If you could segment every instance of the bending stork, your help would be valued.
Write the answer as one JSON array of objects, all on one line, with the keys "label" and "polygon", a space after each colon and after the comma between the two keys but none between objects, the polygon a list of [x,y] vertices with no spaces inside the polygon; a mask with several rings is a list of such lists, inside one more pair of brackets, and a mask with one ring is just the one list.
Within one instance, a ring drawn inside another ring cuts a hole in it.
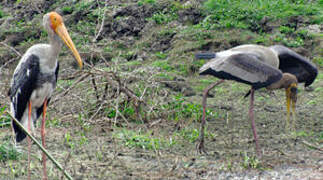
[{"label": "bending stork", "polygon": [[204,145],[204,130],[205,120],[206,102],[208,91],[225,80],[235,80],[235,81],[251,85],[251,89],[246,96],[250,95],[250,100],[249,115],[251,122],[254,137],[255,141],[257,154],[260,155],[258,141],[254,119],[253,105],[254,99],[254,91],[261,88],[265,87],[270,90],[285,88],[286,93],[287,105],[287,123],[286,127],[289,126],[290,116],[290,104],[292,101],[293,128],[296,116],[295,113],[295,106],[297,99],[297,84],[305,82],[305,86],[309,86],[315,79],[318,72],[316,67],[304,57],[291,50],[286,47],[279,45],[268,47],[257,45],[241,45],[228,50],[216,53],[200,53],[196,54],[196,58],[201,59],[212,59],[200,68],[200,75],[212,75],[221,79],[221,80],[211,85],[204,90],[203,99],[203,113],[200,132],[200,137],[198,147],[199,152],[205,152]]},{"label": "bending stork", "polygon": [[[46,109],[56,85],[59,68],[59,65],[57,59],[62,46],[61,40],[69,47],[78,63],[81,69],[83,65],[81,58],[72,41],[63,22],[62,16],[55,12],[51,12],[43,16],[43,25],[48,33],[49,40],[49,44],[37,44],[30,47],[21,59],[14,72],[9,93],[11,101],[11,111],[14,117],[22,123],[29,131],[33,132],[34,128],[34,124],[41,114],[43,114],[41,129],[42,144],[45,148],[45,123]],[[13,121],[13,126],[16,136],[16,143],[21,141],[27,136]],[[47,179],[46,168],[46,157],[44,152],[42,157],[43,163],[43,167],[44,179]],[[30,155],[30,140],[28,140],[29,152]]]}]

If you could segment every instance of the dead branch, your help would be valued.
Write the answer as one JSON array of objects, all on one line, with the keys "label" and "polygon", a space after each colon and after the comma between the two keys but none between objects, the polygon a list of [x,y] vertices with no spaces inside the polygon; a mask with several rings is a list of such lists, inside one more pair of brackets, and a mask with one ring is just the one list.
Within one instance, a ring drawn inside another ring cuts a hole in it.
[{"label": "dead branch", "polygon": [[92,73],[91,77],[92,75],[92,84],[95,91],[96,96],[97,100],[98,101],[99,101],[99,97],[98,90],[94,75]]},{"label": "dead branch", "polygon": [[57,95],[54,101],[55,102],[62,97],[68,94],[70,90],[72,90],[75,86],[81,82],[87,77],[91,74],[84,74],[76,80],[73,84],[73,85],[68,88],[63,92]]},{"label": "dead branch", "polygon": [[92,42],[96,42],[97,38],[100,36],[104,26],[105,18],[106,16],[105,15],[107,10],[106,6],[107,8],[108,0],[106,0],[105,3],[104,9],[103,16],[101,23],[100,28],[98,32],[95,36],[93,40],[92,41]]},{"label": "dead branch", "polygon": [[20,57],[22,56],[21,53],[14,48],[3,42],[0,42],[0,44],[1,44],[6,47],[10,49],[14,52]]},{"label": "dead branch", "polygon": [[300,142],[309,147],[320,151],[323,151],[323,148],[319,147],[309,143],[310,142],[308,142],[304,140],[300,141]]}]

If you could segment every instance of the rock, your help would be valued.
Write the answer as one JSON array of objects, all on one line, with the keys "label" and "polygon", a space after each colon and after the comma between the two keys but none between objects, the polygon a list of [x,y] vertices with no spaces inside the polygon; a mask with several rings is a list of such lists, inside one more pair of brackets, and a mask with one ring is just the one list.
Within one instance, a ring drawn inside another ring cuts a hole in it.
[{"label": "rock", "polygon": [[154,51],[165,51],[171,48],[172,42],[173,39],[176,34],[175,32],[171,32],[173,33],[169,33],[162,36],[157,36],[155,37],[156,39],[153,43],[151,47],[151,50]]},{"label": "rock", "polygon": [[202,20],[203,20],[204,17],[202,13],[199,9],[192,8],[188,8],[183,10],[182,10],[178,12],[179,21],[182,23],[188,23],[197,24]]},{"label": "rock", "polygon": [[141,35],[140,33],[145,27],[147,23],[147,18],[152,16],[152,15],[159,10],[155,7],[146,5],[142,6],[138,6],[137,4],[135,5],[127,6],[120,9],[113,13],[110,18],[114,20],[105,22],[103,30],[101,36],[97,39],[99,40],[103,38],[104,37],[111,37],[115,39],[118,38],[125,36],[132,36],[136,37]]},{"label": "rock", "polygon": [[307,29],[309,33],[322,33],[323,31],[323,25],[322,24],[318,25],[320,24],[314,24],[310,25],[304,29]]}]

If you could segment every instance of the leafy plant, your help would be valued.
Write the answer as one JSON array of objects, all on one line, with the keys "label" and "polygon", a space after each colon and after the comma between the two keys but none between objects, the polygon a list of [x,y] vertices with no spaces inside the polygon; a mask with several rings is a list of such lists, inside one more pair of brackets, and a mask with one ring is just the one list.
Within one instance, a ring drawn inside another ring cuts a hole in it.
[{"label": "leafy plant", "polygon": [[280,32],[286,34],[290,34],[294,32],[294,28],[293,28],[286,26],[280,26],[279,28]]},{"label": "leafy plant", "polygon": [[287,17],[296,16],[308,15],[309,16],[316,15],[320,14],[320,6],[318,1],[313,3],[319,6],[312,5],[314,4],[301,1],[283,0],[279,0],[275,1],[267,0],[245,1],[237,0],[230,1],[224,0],[208,0],[202,5],[206,13],[206,17],[200,25],[207,29],[222,28],[233,28],[250,29],[254,31],[262,31],[262,26],[261,28],[260,21],[265,17],[274,20],[282,19],[286,19]]},{"label": "leafy plant", "polygon": [[323,139],[323,131],[321,131],[319,135],[319,140],[322,141]]},{"label": "leafy plant", "polygon": [[11,124],[11,120],[9,116],[8,115],[4,115],[5,112],[7,107],[5,105],[1,107],[0,105],[0,127],[5,126],[9,126]]},{"label": "leafy plant", "polygon": [[73,11],[73,7],[69,6],[66,6],[62,8],[62,10],[64,14],[71,14]]},{"label": "leafy plant", "polygon": [[159,60],[155,61],[151,64],[156,67],[160,67],[162,69],[168,71],[170,71],[174,68],[170,65],[169,65],[167,61],[163,60]]},{"label": "leafy plant", "polygon": [[178,17],[176,13],[166,13],[158,12],[154,14],[153,15],[151,18],[148,19],[151,19],[157,23],[155,24],[166,24],[172,21],[177,19]]},{"label": "leafy plant", "polygon": [[176,142],[172,141],[168,141],[164,139],[160,138],[152,137],[149,132],[147,133],[142,133],[141,131],[137,132],[128,130],[122,130],[122,131],[114,135],[116,136],[120,139],[121,139],[124,144],[129,147],[133,147],[145,149],[150,150],[158,150],[164,147],[169,147],[171,146]]},{"label": "leafy plant", "polygon": [[13,145],[9,145],[8,143],[4,143],[0,145],[0,161],[14,160],[18,160],[21,154],[22,153],[19,153]]},{"label": "leafy plant", "polygon": [[75,145],[73,141],[72,143],[72,138],[69,132],[68,131],[65,135],[65,143],[72,149],[74,149]]},{"label": "leafy plant", "polygon": [[[0,18],[4,17],[4,14],[2,10],[0,10]],[[0,8],[1,9],[2,9],[1,5]]]},{"label": "leafy plant", "polygon": [[260,168],[260,164],[259,160],[255,157],[249,157],[246,152],[245,152],[243,156],[243,160],[242,167],[246,169],[252,168],[253,169]]},{"label": "leafy plant", "polygon": [[313,62],[317,64],[318,66],[323,67],[323,57],[314,57]]},{"label": "leafy plant", "polygon": [[195,129],[185,129],[187,128],[183,129],[180,131],[180,135],[185,139],[192,143],[196,141],[198,139],[199,135],[199,130],[194,128]]},{"label": "leafy plant", "polygon": [[141,6],[145,4],[155,4],[156,2],[156,0],[140,0],[136,3],[140,6]]},{"label": "leafy plant", "polygon": [[158,59],[166,59],[167,58],[167,54],[162,52],[159,52],[155,53],[155,54]]},{"label": "leafy plant", "polygon": [[[188,119],[196,121],[198,121],[201,119],[202,115],[202,106],[198,104],[192,103],[186,103],[186,101],[184,97],[180,94],[179,94],[175,96],[174,95],[174,100],[169,102],[166,104],[162,105],[162,109],[166,109],[167,111],[172,112],[167,114],[167,118],[170,120],[178,121],[181,119]],[[219,116],[219,114],[211,111],[210,110],[206,110],[206,116],[210,116],[217,117]]]}]

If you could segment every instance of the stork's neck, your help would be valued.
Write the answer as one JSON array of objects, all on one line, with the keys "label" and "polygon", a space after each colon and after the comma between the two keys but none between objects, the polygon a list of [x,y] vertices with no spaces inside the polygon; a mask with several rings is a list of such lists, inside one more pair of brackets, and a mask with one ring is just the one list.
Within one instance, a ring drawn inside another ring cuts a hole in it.
[{"label": "stork's neck", "polygon": [[273,90],[274,89],[279,89],[283,88],[288,89],[292,84],[296,84],[296,86],[298,82],[296,76],[292,74],[288,73],[283,73],[283,75],[281,79],[279,81],[272,84],[267,87],[267,89]]},{"label": "stork's neck", "polygon": [[50,34],[49,37],[50,50],[49,55],[49,60],[48,64],[52,67],[54,67],[56,64],[57,59],[62,47],[62,43],[59,37],[55,34]]}]

